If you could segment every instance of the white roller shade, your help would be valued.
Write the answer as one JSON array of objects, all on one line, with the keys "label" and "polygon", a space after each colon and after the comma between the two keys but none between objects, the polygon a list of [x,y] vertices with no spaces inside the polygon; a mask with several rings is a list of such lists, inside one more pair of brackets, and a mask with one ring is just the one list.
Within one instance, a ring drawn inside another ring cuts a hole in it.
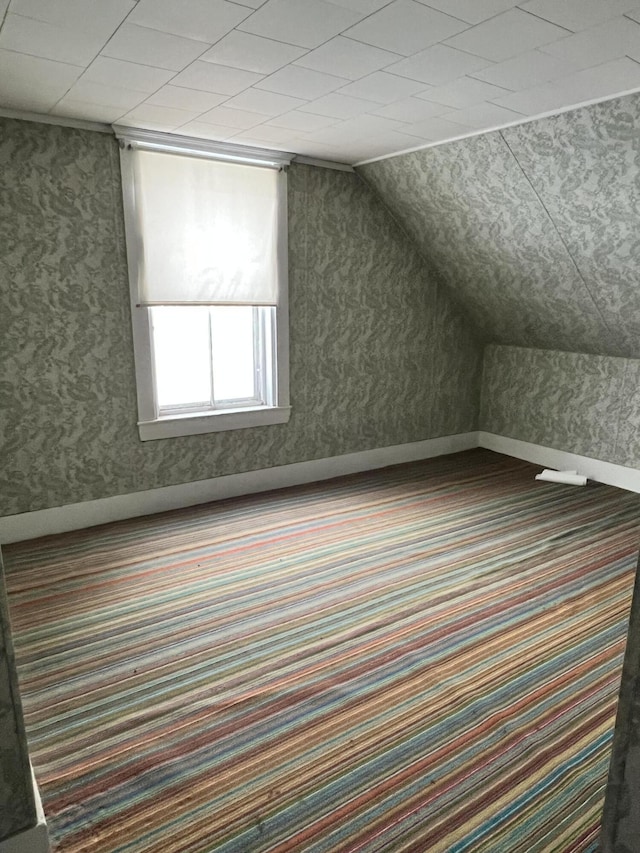
[{"label": "white roller shade", "polygon": [[136,224],[141,243],[138,275],[139,303],[144,305],[197,304],[274,305],[278,302],[277,237],[278,200],[277,195],[278,172],[272,168],[225,162],[200,157],[133,148],[128,153],[134,160]]}]

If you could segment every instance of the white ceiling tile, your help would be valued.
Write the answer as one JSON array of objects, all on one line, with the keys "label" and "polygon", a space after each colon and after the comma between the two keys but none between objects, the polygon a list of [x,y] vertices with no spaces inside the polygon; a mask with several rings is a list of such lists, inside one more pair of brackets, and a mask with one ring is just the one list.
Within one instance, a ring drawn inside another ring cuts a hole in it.
[{"label": "white ceiling tile", "polygon": [[65,97],[76,102],[92,103],[96,105],[118,108],[121,113],[129,110],[145,100],[145,93],[118,86],[106,85],[81,78],[71,87]]},{"label": "white ceiling tile", "polygon": [[363,139],[364,133],[356,134],[353,127],[344,127],[345,122],[341,122],[332,127],[328,127],[313,134],[313,141],[318,142],[322,145],[345,146],[349,146],[359,139]]},{"label": "white ceiling tile", "polygon": [[353,11],[323,0],[267,0],[269,1],[238,27],[240,30],[306,48],[314,48],[336,35],[362,18],[365,13]]},{"label": "white ceiling tile", "polygon": [[77,30],[59,26],[19,15],[10,12],[6,16],[0,32],[0,48],[15,51],[84,67],[90,63],[100,50],[105,40],[98,36],[87,34],[80,35]]},{"label": "white ceiling tile", "polygon": [[77,101],[65,96],[56,105],[50,112],[54,115],[63,117],[76,118],[110,124],[115,123],[123,113],[123,109],[118,107]]},{"label": "white ceiling tile", "polygon": [[256,88],[303,99],[309,100],[320,97],[339,88],[348,82],[345,78],[321,73],[297,66],[289,65],[255,84]]},{"label": "white ceiling tile", "polygon": [[504,62],[492,65],[473,74],[475,78],[507,89],[518,90],[532,87],[575,72],[577,68],[568,62],[537,50],[531,50]]},{"label": "white ceiling tile", "polygon": [[133,24],[123,24],[100,52],[105,56],[176,71],[180,71],[201,55],[206,49],[206,44],[201,41],[192,40]]},{"label": "white ceiling tile", "polygon": [[45,114],[50,112],[60,98],[60,90],[42,89],[34,89],[30,91],[13,86],[6,86],[5,82],[0,80],[0,103],[3,109],[13,109],[21,111]]},{"label": "white ceiling tile", "polygon": [[223,0],[165,0],[140,0],[129,17],[128,22],[212,44],[220,39],[251,14],[251,9]]},{"label": "white ceiling tile", "polygon": [[318,132],[313,135],[314,142],[322,144],[334,146],[342,148],[351,144],[355,141],[352,130],[343,128],[343,122],[332,127],[327,128]]},{"label": "white ceiling tile", "polygon": [[335,5],[368,15],[387,5],[391,0],[329,0]]},{"label": "white ceiling tile", "polygon": [[229,108],[225,106],[217,106],[199,116],[198,120],[218,125],[237,128],[240,130],[254,127],[264,121],[264,116],[254,112],[250,112],[237,109]]},{"label": "white ceiling tile", "polygon": [[441,116],[445,120],[476,129],[495,127],[517,121],[523,118],[522,114],[492,103],[486,102],[451,112]]},{"label": "white ceiling tile", "polygon": [[283,143],[294,138],[295,134],[290,130],[281,127],[269,126],[263,124],[259,125],[241,132],[234,137],[234,140],[239,140],[249,139],[262,142],[263,144],[267,143],[271,144],[278,143]]},{"label": "white ceiling tile", "polygon": [[424,83],[397,76],[384,72],[376,72],[363,78],[340,89],[339,93],[350,97],[361,98],[382,104],[394,102],[423,91],[428,88]]},{"label": "white ceiling tile", "polygon": [[38,90],[42,89],[43,100],[49,100],[55,93],[59,93],[56,99],[61,98],[79,77],[83,70],[76,65],[69,65],[63,62],[56,62],[36,56],[30,56],[26,54],[0,48],[0,90],[4,93],[10,92],[34,96],[38,94]]},{"label": "white ceiling tile", "polygon": [[[12,0],[0,37],[0,101],[4,106],[107,123],[113,122],[299,152],[349,163],[458,137],[588,101],[640,89],[640,4],[623,0],[522,0],[518,9],[512,0],[180,0]],[[0,0],[0,19],[8,1]]]},{"label": "white ceiling tile", "polygon": [[580,68],[588,68],[620,57],[635,50],[640,43],[640,25],[625,17],[617,17],[598,26],[570,36],[541,48],[543,52],[564,60]]},{"label": "white ceiling tile", "polygon": [[262,74],[270,74],[305,54],[306,50],[302,48],[236,30],[233,30],[208,51],[202,55],[201,59],[226,66],[240,68]]},{"label": "white ceiling tile", "polygon": [[388,68],[388,72],[432,85],[443,85],[464,75],[483,68],[490,64],[487,60],[444,45],[438,44],[407,58]]},{"label": "white ceiling tile", "polygon": [[376,137],[384,135],[390,132],[402,131],[405,126],[403,122],[371,114],[366,114],[358,117],[353,117],[342,122],[340,126],[343,131],[349,131],[352,135],[353,139]]},{"label": "white ceiling tile", "polygon": [[374,114],[380,116],[404,122],[414,123],[421,120],[447,112],[450,108],[444,105],[412,97],[391,104],[375,110]]},{"label": "white ceiling tile", "polygon": [[411,0],[396,0],[342,34],[351,38],[394,52],[407,56],[460,32],[468,27],[466,23],[420,4]]},{"label": "white ceiling tile", "polygon": [[[290,151],[290,145],[286,142],[279,142],[272,139],[267,139],[257,136],[263,126],[262,125],[250,130],[241,131],[233,137],[233,143],[251,147],[267,148],[271,150]],[[269,136],[268,132],[264,135]]]},{"label": "white ceiling tile", "polygon": [[425,4],[469,23],[476,24],[518,5],[518,0],[418,0]]},{"label": "white ceiling tile", "polygon": [[554,82],[531,88],[492,99],[494,103],[530,116],[548,112],[561,108],[565,103],[565,95]]},{"label": "white ceiling tile", "polygon": [[462,77],[450,84],[440,87],[433,87],[418,95],[417,97],[458,109],[508,94],[506,90],[500,87],[489,84],[471,77]]},{"label": "white ceiling tile", "polygon": [[236,3],[239,5],[247,7],[251,9],[255,10],[261,7],[268,0],[232,0],[230,1]]},{"label": "white ceiling tile", "polygon": [[354,162],[338,154],[334,146],[320,144],[311,139],[302,139],[296,140],[295,152],[308,157],[329,160],[334,160],[338,162]]},{"label": "white ceiling tile", "polygon": [[316,131],[330,126],[336,122],[336,119],[295,110],[265,121],[265,125],[272,126],[282,127],[291,131],[295,131],[305,133]]},{"label": "white ceiling tile", "polygon": [[237,132],[237,128],[233,128],[218,126],[197,120],[184,124],[180,129],[181,134],[197,137],[222,141],[229,139]]},{"label": "white ceiling tile", "polygon": [[518,9],[513,9],[497,16],[453,37],[447,41],[448,45],[497,62],[505,60],[525,51],[567,36],[568,31]]},{"label": "white ceiling tile", "polygon": [[106,85],[112,85],[148,93],[152,93],[172,78],[173,72],[144,65],[98,56],[83,73],[82,79]]},{"label": "white ceiling tile", "polygon": [[143,103],[127,113],[120,119],[120,123],[129,126],[137,126],[138,124],[151,122],[162,126],[169,130],[173,130],[196,118],[199,114],[196,112],[177,109]]},{"label": "white ceiling tile", "polygon": [[640,64],[626,57],[622,57],[575,73],[547,84],[507,95],[493,100],[496,104],[528,114],[533,115],[568,107],[599,98],[608,97],[612,92],[621,93],[640,89]]},{"label": "white ceiling tile", "polygon": [[632,6],[631,0],[561,0],[529,0],[529,2],[519,3],[520,8],[550,22],[576,32],[595,26],[607,20],[627,12]]},{"label": "white ceiling tile", "polygon": [[101,37],[105,42],[119,25],[136,6],[135,0],[76,0],[11,0],[11,11],[30,18],[73,30],[78,33],[91,34]]},{"label": "white ceiling tile", "polygon": [[392,131],[386,134],[367,140],[360,140],[351,147],[345,148],[349,156],[349,162],[355,164],[387,155],[415,149],[420,146],[425,140],[402,133]]},{"label": "white ceiling tile", "polygon": [[421,121],[410,125],[406,125],[404,129],[405,133],[429,140],[430,139],[455,138],[473,131],[473,128],[464,126],[460,124],[449,121],[439,116]]},{"label": "white ceiling tile", "polygon": [[605,97],[613,92],[619,93],[640,88],[640,64],[626,57],[622,57],[592,68],[585,69],[553,82],[565,95],[567,105],[601,97]]},{"label": "white ceiling tile", "polygon": [[295,64],[304,67],[321,72],[329,73],[352,80],[356,80],[398,61],[401,57],[397,54],[393,53],[341,36],[337,36],[298,60]]},{"label": "white ceiling tile", "polygon": [[42,87],[29,89],[16,86],[7,86],[5,81],[0,80],[0,103],[4,109],[8,109],[45,114],[51,111],[60,98],[60,89],[53,87]]},{"label": "white ceiling tile", "polygon": [[366,100],[350,97],[337,93],[330,94],[311,102],[304,106],[300,107],[300,111],[322,115],[339,119],[344,119],[370,111],[372,106],[372,102]]},{"label": "white ceiling tile", "polygon": [[305,100],[275,93],[249,88],[238,95],[228,100],[225,105],[231,107],[258,113],[265,116],[274,117],[307,104]]},{"label": "white ceiling tile", "polygon": [[175,76],[171,81],[173,85],[230,95],[237,94],[261,79],[261,75],[255,73],[198,60]]},{"label": "white ceiling tile", "polygon": [[187,88],[168,85],[163,87],[146,99],[144,103],[155,105],[202,112],[213,108],[226,100],[228,96]]}]

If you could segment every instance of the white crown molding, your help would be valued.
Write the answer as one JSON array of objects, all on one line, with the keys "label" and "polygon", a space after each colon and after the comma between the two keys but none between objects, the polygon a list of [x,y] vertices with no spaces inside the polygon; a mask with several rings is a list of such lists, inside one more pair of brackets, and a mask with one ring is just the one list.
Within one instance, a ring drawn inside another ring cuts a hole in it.
[{"label": "white crown molding", "polygon": [[112,134],[113,133],[111,125],[87,120],[29,112],[11,109],[0,106],[0,117],[8,118],[52,125],[70,127],[80,129],[91,130],[97,132]]},{"label": "white crown molding", "polygon": [[457,136],[429,143],[423,143],[403,150],[360,161],[354,164],[354,168],[416,152],[430,148],[437,147],[464,139],[470,138],[529,123],[586,107],[627,96],[640,91],[640,86],[614,94],[603,96],[547,111],[531,116],[524,116],[516,120],[475,131],[463,133]]},{"label": "white crown molding", "polygon": [[223,154],[227,148],[231,156],[243,156],[248,158],[287,164],[291,162],[339,171],[354,172],[353,166],[343,163],[303,156],[288,152],[235,145],[197,137],[189,137],[143,129],[133,128],[67,117],[11,109],[0,106],[0,117],[86,130],[114,135],[118,138],[130,135],[140,139],[145,138],[166,143],[167,138],[174,140],[177,147],[189,147],[204,150],[216,150]]},{"label": "white crown molding", "polygon": [[499,453],[528,461],[542,466],[559,470],[577,470],[579,474],[584,474],[589,479],[629,491],[640,493],[640,470],[593,458],[580,455],[487,432],[479,431],[479,446]]},{"label": "white crown molding", "polygon": [[299,164],[312,166],[340,171],[353,172],[355,171],[352,165],[339,162],[320,159],[296,154],[293,161]]},{"label": "white crown molding", "polygon": [[338,477],[344,475],[471,449],[478,446],[478,436],[475,431],[405,444],[392,446],[221,477],[57,507],[0,518],[0,542],[9,543],[175,509],[242,495],[266,491]]}]

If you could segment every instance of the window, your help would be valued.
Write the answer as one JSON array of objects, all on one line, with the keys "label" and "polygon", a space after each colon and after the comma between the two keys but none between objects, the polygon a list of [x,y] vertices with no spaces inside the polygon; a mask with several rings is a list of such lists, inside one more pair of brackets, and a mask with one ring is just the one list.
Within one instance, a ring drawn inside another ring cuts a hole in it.
[{"label": "window", "polygon": [[138,399],[140,437],[144,440],[285,422],[289,419],[286,260],[286,160],[251,149],[242,150],[142,131],[120,136]]}]

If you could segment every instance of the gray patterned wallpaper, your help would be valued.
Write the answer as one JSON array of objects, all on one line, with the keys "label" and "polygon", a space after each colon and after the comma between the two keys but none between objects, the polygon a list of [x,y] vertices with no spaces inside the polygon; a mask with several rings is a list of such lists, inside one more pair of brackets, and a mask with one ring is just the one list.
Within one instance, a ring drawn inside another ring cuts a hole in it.
[{"label": "gray patterned wallpaper", "polygon": [[18,689],[17,676],[10,635],[9,618],[1,555],[0,556],[0,841],[35,825],[37,820],[26,738]]},{"label": "gray patterned wallpaper", "polygon": [[358,171],[382,198],[459,302],[467,308],[485,340],[503,344],[616,356],[640,357],[640,288],[636,285],[640,255],[640,173],[638,169],[638,140],[640,136],[640,93],[552,117],[363,166]]},{"label": "gray patterned wallpaper", "polygon": [[302,166],[290,168],[289,205],[292,418],[288,424],[147,442],[139,441],[117,145],[109,135],[0,118],[0,278],[2,282],[0,320],[0,452],[0,516],[272,466],[469,431],[477,428],[482,350],[461,313],[427,273],[421,257],[371,190],[354,174]]},{"label": "gray patterned wallpaper", "polygon": [[640,467],[640,360],[492,345],[485,348],[480,428],[486,431],[631,467]]}]

